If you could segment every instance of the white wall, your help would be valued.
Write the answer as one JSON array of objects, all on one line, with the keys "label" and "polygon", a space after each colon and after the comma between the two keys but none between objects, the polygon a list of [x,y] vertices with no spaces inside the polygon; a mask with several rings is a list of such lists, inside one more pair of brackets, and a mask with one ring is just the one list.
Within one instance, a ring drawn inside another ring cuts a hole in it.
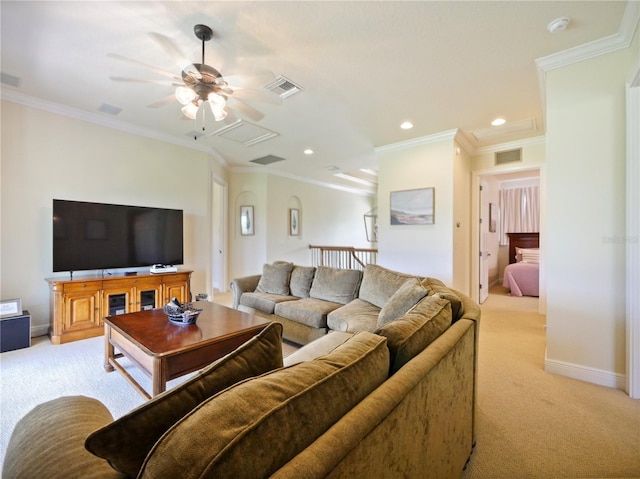
[{"label": "white wall", "polygon": [[471,176],[470,167],[471,163],[469,154],[455,142],[454,144],[453,163],[454,173],[453,250],[453,280],[450,286],[468,295],[471,287],[471,209]]},{"label": "white wall", "polygon": [[[366,238],[363,215],[375,206],[375,198],[317,184],[265,173],[231,172],[230,203],[233,207],[229,214],[232,219],[230,223],[231,279],[261,272],[264,263],[283,260],[306,265],[312,264],[309,245],[371,247]],[[240,236],[238,220],[240,204],[255,204],[256,237]],[[289,231],[289,211],[292,207],[299,209],[300,236],[290,236]]]},{"label": "white wall", "polygon": [[[431,140],[381,148],[377,151],[379,162],[378,207],[379,248],[378,264],[396,270],[418,275],[435,277],[450,285],[454,285],[454,257],[453,253],[454,241],[453,236],[454,224],[454,170],[453,163],[454,151],[453,134]],[[435,225],[390,225],[390,192],[395,191],[435,187]]]},{"label": "white wall", "polygon": [[[49,323],[49,290],[45,278],[65,275],[60,273],[52,275],[52,198],[183,209],[185,214],[185,269],[194,269],[191,286],[194,293],[207,291],[207,283],[210,279],[209,222],[209,181],[211,169],[219,170],[207,154],[69,118],[49,112],[2,101],[1,192],[0,294],[3,299],[22,298],[24,307],[32,313],[32,327],[40,334],[46,333]],[[186,188],[170,188],[166,186],[177,177],[189,182]]]},{"label": "white wall", "polygon": [[638,54],[637,48],[623,50],[556,70],[547,73],[547,124],[546,211],[547,321],[547,370],[573,376],[587,375],[587,380],[621,388],[620,380],[625,371],[625,243],[616,239],[625,236],[625,81],[632,61]]}]

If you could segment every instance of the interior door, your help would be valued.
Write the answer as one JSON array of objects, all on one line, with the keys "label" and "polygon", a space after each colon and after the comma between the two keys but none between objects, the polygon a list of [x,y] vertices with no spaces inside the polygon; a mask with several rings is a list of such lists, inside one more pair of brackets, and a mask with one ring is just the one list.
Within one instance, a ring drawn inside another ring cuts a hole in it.
[{"label": "interior door", "polygon": [[490,254],[487,247],[489,228],[489,206],[488,183],[484,180],[480,180],[479,203],[480,207],[479,216],[480,220],[479,235],[480,254],[479,269],[479,303],[483,303],[488,298],[489,290],[489,260]]}]

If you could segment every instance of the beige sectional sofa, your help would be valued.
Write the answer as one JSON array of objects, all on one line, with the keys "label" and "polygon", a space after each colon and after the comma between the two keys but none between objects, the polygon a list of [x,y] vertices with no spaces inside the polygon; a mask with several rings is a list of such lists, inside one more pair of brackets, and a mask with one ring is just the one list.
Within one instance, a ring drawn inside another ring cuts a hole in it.
[{"label": "beige sectional sofa", "polygon": [[364,331],[374,332],[385,323],[400,316],[425,296],[439,294],[451,302],[455,321],[465,313],[459,293],[447,287],[436,278],[425,278],[394,271],[377,265],[366,265],[363,271],[320,266],[316,268],[296,265],[284,261],[264,265],[262,274],[233,279],[230,286],[233,293],[233,308],[283,323],[285,340],[300,344],[305,344],[324,335],[330,330],[347,332]]},{"label": "beige sectional sofa", "polygon": [[400,317],[388,320],[373,332],[331,331],[282,359],[282,324],[273,321],[262,333],[180,385],[158,396],[116,421],[99,401],[85,397],[64,397],[38,406],[16,425],[6,452],[2,478],[48,477],[117,478],[302,478],[459,478],[473,447],[479,307],[464,295],[458,295],[460,314],[455,320],[450,299],[434,294],[425,296]]}]

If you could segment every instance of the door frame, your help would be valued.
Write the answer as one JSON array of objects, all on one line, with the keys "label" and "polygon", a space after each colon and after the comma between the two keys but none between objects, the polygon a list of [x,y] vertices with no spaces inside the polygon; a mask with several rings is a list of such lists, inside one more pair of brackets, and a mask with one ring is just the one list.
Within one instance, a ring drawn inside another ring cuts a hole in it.
[{"label": "door frame", "polygon": [[481,233],[480,222],[480,187],[483,177],[532,170],[539,170],[540,184],[540,248],[541,252],[540,281],[539,314],[546,314],[546,294],[544,276],[544,244],[546,220],[545,208],[546,196],[546,180],[544,163],[530,163],[508,166],[502,165],[472,172],[471,188],[473,193],[471,197],[471,249],[475,253],[471,255],[471,296],[474,301],[479,304],[480,257],[478,253],[481,245],[480,237]]},{"label": "door frame", "polygon": [[[216,285],[221,285],[221,288],[217,288],[217,292],[226,292],[228,283],[227,279],[228,263],[227,255],[228,209],[228,185],[223,179],[212,173],[211,184],[210,212],[211,216],[210,223],[211,227],[210,236],[211,240],[210,245],[210,254],[211,282],[209,295],[216,293]],[[217,195],[221,197],[221,204],[219,210],[216,206]],[[219,268],[215,261],[221,256],[222,264]],[[218,227],[222,230],[219,235],[215,234]],[[218,210],[220,214],[215,214]],[[215,194],[218,190],[219,195]],[[218,236],[221,240],[217,241]]]},{"label": "door frame", "polygon": [[626,391],[630,398],[640,399],[640,299],[637,294],[640,286],[640,147],[640,59],[633,68],[626,88],[626,116],[627,146],[626,171],[627,175],[626,196],[627,215],[626,221]]},{"label": "door frame", "polygon": [[478,252],[479,262],[478,270],[479,274],[478,281],[478,304],[482,304],[488,298],[489,292],[489,277],[488,254],[487,241],[489,225],[488,223],[489,209],[489,192],[488,187],[489,185],[484,175],[479,180],[480,184],[478,190],[479,218],[478,222],[479,234],[478,238],[479,244]]}]

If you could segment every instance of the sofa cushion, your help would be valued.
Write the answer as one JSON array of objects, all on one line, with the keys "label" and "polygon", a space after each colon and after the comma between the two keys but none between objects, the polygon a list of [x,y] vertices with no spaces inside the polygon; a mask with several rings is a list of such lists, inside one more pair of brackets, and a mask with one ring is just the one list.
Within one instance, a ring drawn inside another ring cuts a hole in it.
[{"label": "sofa cushion", "polygon": [[349,303],[329,313],[327,317],[327,324],[330,329],[337,331],[353,332],[364,331],[374,332],[377,328],[377,320],[381,309],[370,303],[359,298],[357,298]]},{"label": "sofa cushion", "polygon": [[306,298],[310,297],[310,289],[315,275],[316,269],[315,267],[294,266],[291,274],[290,285],[290,295],[302,298]]},{"label": "sofa cushion", "polygon": [[350,339],[355,334],[346,332],[334,331],[330,331],[323,336],[308,343],[284,358],[284,366],[287,367],[305,361],[310,361],[316,359],[321,356],[328,354],[338,346]]},{"label": "sofa cushion", "polygon": [[422,281],[423,286],[429,290],[429,295],[438,294],[451,302],[453,323],[463,316],[464,312],[464,306],[462,301],[455,291],[447,287],[444,283],[437,279],[433,278],[424,278]]},{"label": "sofa cushion", "polygon": [[357,296],[362,276],[362,272],[358,270],[353,270],[333,268],[324,266],[319,266],[316,271],[310,292],[310,297],[342,304],[346,304],[353,300]]},{"label": "sofa cushion", "polygon": [[424,288],[417,278],[411,278],[406,280],[400,288],[394,293],[381,310],[377,319],[377,326],[381,327],[385,324],[402,316],[414,306],[423,298],[427,295],[428,289]]},{"label": "sofa cushion", "polygon": [[289,295],[290,287],[289,289],[290,278],[293,267],[293,263],[282,262],[278,262],[273,264],[265,264],[263,267],[263,271],[255,292],[275,294]]},{"label": "sofa cushion", "polygon": [[107,460],[113,468],[131,477],[136,477],[145,458],[158,439],[177,422],[198,405],[215,394],[242,380],[282,367],[282,325],[278,323],[271,323],[259,334],[229,354],[205,368],[201,372],[179,385],[157,396],[124,416],[94,432],[86,438],[85,448],[94,454]]},{"label": "sofa cushion", "polygon": [[344,415],[387,379],[389,355],[385,339],[370,333],[359,333],[336,348],[329,354],[312,361],[304,362],[240,383],[205,402],[167,432],[154,447],[142,468],[140,478],[239,478],[248,479],[268,477],[313,442]]},{"label": "sofa cushion", "polygon": [[295,296],[284,295],[253,292],[244,292],[240,298],[240,305],[249,307],[267,314],[273,314],[275,309],[276,304],[281,303],[279,302],[298,300]]},{"label": "sofa cushion", "polygon": [[394,293],[410,278],[416,278],[414,276],[393,271],[377,265],[367,264],[364,269],[362,281],[358,297],[382,309]]},{"label": "sofa cushion", "polygon": [[284,318],[289,319],[308,326],[316,328],[327,328],[327,315],[343,305],[337,303],[313,298],[305,298],[292,301],[278,303],[275,307],[275,314]]},{"label": "sofa cushion", "polygon": [[381,327],[376,333],[387,338],[391,357],[390,375],[394,373],[423,350],[449,327],[452,321],[451,306],[449,301],[438,296],[427,296],[402,317]]}]

